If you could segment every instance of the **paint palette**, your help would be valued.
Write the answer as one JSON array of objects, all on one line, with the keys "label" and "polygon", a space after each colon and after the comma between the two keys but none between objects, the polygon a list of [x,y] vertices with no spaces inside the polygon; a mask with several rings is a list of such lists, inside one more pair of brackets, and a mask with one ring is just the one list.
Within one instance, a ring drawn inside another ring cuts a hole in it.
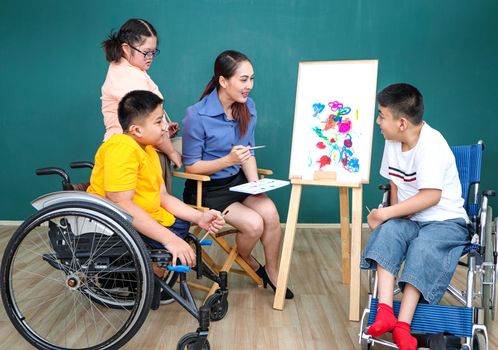
[{"label": "paint palette", "polygon": [[229,188],[230,191],[240,192],[244,193],[253,194],[257,194],[266,192],[289,185],[290,183],[289,181],[273,179],[265,178],[256,181],[250,182]]}]

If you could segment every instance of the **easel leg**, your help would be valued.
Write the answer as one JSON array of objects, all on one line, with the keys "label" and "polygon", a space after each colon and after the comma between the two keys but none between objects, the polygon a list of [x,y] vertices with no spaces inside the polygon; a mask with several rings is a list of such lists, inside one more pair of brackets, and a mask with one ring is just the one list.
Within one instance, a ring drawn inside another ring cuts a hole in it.
[{"label": "easel leg", "polygon": [[341,247],[342,269],[342,280],[343,284],[349,284],[351,275],[350,274],[350,254],[351,250],[350,227],[349,204],[349,200],[348,187],[339,187],[340,195],[340,215],[341,237]]},{"label": "easel leg", "polygon": [[275,294],[273,307],[274,309],[283,310],[285,298],[285,294],[287,286],[293,247],[296,227],[300,203],[300,199],[302,190],[302,185],[293,183],[290,201],[284,238],[279,270],[276,294]]},{"label": "easel leg", "polygon": [[351,255],[351,272],[350,295],[349,316],[349,320],[354,321],[359,321],[360,313],[360,266],[361,238],[362,216],[362,188],[361,186],[357,188],[352,188],[352,231],[351,248],[352,246]]}]

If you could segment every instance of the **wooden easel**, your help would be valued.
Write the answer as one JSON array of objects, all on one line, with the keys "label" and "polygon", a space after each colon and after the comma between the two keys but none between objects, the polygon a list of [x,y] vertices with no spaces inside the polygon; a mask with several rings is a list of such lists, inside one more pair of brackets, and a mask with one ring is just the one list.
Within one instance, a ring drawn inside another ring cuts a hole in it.
[{"label": "wooden easel", "polygon": [[[369,182],[370,165],[378,65],[378,60],[347,60],[343,61],[330,61],[300,62],[299,64],[289,176],[291,180],[292,188],[276,291],[273,308],[283,310],[302,189],[305,185],[316,186],[338,187],[340,192],[341,240],[342,264],[342,282],[350,285],[349,319],[358,321],[360,317],[360,261],[362,214],[362,185]],[[352,188],[352,232],[350,237],[349,194],[349,188]],[[346,123],[340,126],[344,117]]]},{"label": "wooden easel", "polygon": [[[360,262],[361,240],[362,212],[362,183],[346,183],[325,179],[313,180],[291,179],[292,188],[286,226],[277,284],[277,288],[274,300],[273,308],[283,310],[294,241],[301,196],[302,187],[306,185],[334,187],[339,187],[340,195],[341,248],[342,258],[342,280],[344,284],[350,284],[349,317],[350,321],[359,321],[360,315]],[[352,191],[352,232],[351,237],[349,231],[350,222],[349,209],[349,196],[348,191],[350,187]]]}]

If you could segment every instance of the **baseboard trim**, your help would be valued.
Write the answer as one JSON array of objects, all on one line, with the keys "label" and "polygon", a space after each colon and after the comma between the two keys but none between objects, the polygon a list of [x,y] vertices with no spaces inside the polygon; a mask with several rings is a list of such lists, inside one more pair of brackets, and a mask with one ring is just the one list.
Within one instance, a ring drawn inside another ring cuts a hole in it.
[{"label": "baseboard trim", "polygon": [[7,220],[0,220],[0,226],[19,226],[21,225],[23,221]]},{"label": "baseboard trim", "polygon": [[[311,229],[340,229],[341,225],[340,223],[297,223],[296,228]],[[368,229],[368,224],[366,223],[362,223],[362,229]],[[286,225],[285,223],[281,223],[282,230],[283,229],[285,229]]]},{"label": "baseboard trim", "polygon": [[[296,226],[297,228],[322,229],[340,229],[340,223],[298,223]],[[23,221],[9,220],[0,220],[0,226],[20,226]],[[362,229],[368,228],[368,224],[364,223],[362,225]],[[285,229],[286,225],[287,224],[283,223],[281,225],[282,229]]]}]

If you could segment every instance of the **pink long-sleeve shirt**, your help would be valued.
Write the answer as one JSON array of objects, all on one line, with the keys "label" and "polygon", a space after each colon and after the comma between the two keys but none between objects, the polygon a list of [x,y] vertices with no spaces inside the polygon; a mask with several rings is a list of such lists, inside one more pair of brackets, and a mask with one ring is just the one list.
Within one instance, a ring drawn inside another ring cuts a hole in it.
[{"label": "pink long-sleeve shirt", "polygon": [[117,112],[119,102],[124,95],[129,92],[135,90],[146,90],[154,93],[163,98],[157,86],[146,72],[132,65],[124,57],[118,62],[111,62],[107,74],[105,81],[102,87],[102,113],[104,118],[104,122],[106,130],[104,137],[104,142],[113,135],[122,133],[123,131],[119,123]]}]

